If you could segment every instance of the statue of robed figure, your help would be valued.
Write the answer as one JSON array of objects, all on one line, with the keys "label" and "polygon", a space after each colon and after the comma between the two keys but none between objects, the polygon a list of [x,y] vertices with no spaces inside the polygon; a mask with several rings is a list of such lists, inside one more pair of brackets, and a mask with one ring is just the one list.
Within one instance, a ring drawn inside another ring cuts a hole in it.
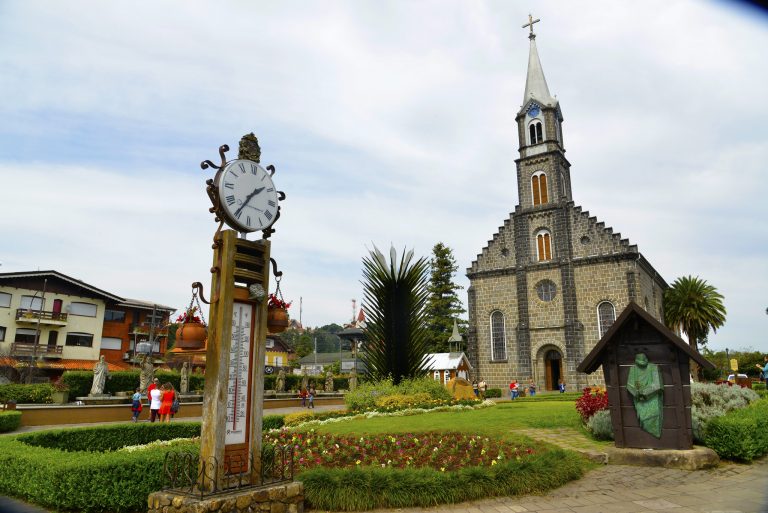
[{"label": "statue of robed figure", "polygon": [[633,398],[634,405],[641,428],[656,437],[660,439],[663,420],[663,384],[659,367],[655,364],[649,362],[647,356],[643,353],[638,353],[635,358],[635,365],[630,368],[626,386],[628,392]]}]

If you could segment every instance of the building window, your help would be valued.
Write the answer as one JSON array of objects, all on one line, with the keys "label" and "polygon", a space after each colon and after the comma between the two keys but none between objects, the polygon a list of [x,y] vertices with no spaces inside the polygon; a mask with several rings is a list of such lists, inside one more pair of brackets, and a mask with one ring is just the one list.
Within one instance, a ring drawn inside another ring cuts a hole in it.
[{"label": "building window", "polygon": [[600,336],[601,339],[609,329],[615,320],[615,309],[613,304],[605,300],[598,305],[598,317]]},{"label": "building window", "polygon": [[27,310],[42,310],[44,305],[42,298],[38,296],[23,295],[21,298],[20,308]]},{"label": "building window", "polygon": [[69,306],[69,314],[74,315],[92,317],[96,317],[97,313],[97,307],[95,304],[80,302],[72,302]]},{"label": "building window", "polygon": [[266,339],[266,348],[274,348],[274,341],[275,340],[267,338],[269,339]]},{"label": "building window", "polygon": [[103,337],[102,339],[100,348],[107,350],[122,350],[122,339],[113,337]]},{"label": "building window", "polygon": [[1,326],[0,327],[0,342],[4,341],[5,339],[6,332],[6,328]]},{"label": "building window", "polygon": [[539,262],[548,261],[552,259],[551,242],[551,236],[549,232],[545,230],[541,230],[537,235],[537,257]]},{"label": "building window", "polygon": [[145,318],[145,321],[150,324],[162,324],[165,314],[164,312],[156,311],[154,315],[152,313],[148,313]]},{"label": "building window", "polygon": [[92,347],[93,343],[93,334],[72,332],[67,334],[65,345],[68,346]]},{"label": "building window", "polygon": [[529,125],[529,136],[531,145],[537,144],[543,141],[543,136],[542,123],[538,120],[533,120]]},{"label": "building window", "polygon": [[105,311],[104,320],[114,322],[125,322],[126,313],[124,311],[107,309]]},{"label": "building window", "polygon": [[499,311],[494,311],[491,315],[491,322],[492,360],[506,360],[506,345],[504,324],[504,315]]},{"label": "building window", "polygon": [[547,180],[546,174],[542,172],[537,172],[532,177],[533,204],[534,206],[548,203]]},{"label": "building window", "polygon": [[7,293],[0,293],[0,307],[4,307],[9,308],[11,303],[12,295]]},{"label": "building window", "polygon": [[433,376],[434,380],[439,381],[440,379],[440,373],[437,369],[435,372],[434,370]]},{"label": "building window", "polygon": [[450,381],[451,377],[451,374],[449,370],[445,370],[443,375],[444,379],[444,383],[446,384]]},{"label": "building window", "polygon": [[274,365],[277,367],[282,367],[283,363],[283,360],[282,356],[275,356],[274,359]]},{"label": "building window", "polygon": [[552,281],[548,280],[543,280],[536,284],[536,291],[539,298],[543,301],[552,301],[556,295],[557,290],[555,285]]},{"label": "building window", "polygon": [[14,342],[19,343],[23,343],[34,344],[36,336],[36,330],[23,328],[16,329]]}]

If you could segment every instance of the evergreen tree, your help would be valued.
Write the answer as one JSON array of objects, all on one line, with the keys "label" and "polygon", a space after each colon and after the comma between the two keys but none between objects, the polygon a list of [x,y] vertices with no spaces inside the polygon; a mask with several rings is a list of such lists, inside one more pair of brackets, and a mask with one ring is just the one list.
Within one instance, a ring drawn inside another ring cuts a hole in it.
[{"label": "evergreen tree", "polygon": [[430,263],[429,297],[426,310],[427,322],[427,336],[430,352],[449,352],[448,340],[452,334],[454,319],[458,320],[460,332],[466,333],[467,321],[457,318],[466,312],[456,292],[464,288],[453,282],[453,277],[458,269],[452,250],[439,241],[433,248],[433,253]]}]

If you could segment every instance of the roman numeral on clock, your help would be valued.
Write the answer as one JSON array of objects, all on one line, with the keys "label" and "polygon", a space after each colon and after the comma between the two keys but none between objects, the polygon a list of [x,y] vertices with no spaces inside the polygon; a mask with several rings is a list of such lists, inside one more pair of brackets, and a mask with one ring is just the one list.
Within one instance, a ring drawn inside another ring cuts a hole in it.
[{"label": "roman numeral on clock", "polygon": [[270,220],[272,219],[273,215],[270,211],[265,211],[264,214],[267,219]]},{"label": "roman numeral on clock", "polygon": [[256,175],[257,173],[258,168],[252,164],[251,165],[251,170],[252,174]]},{"label": "roman numeral on clock", "polygon": [[268,205],[272,207],[276,206],[276,204],[273,200],[269,200],[268,203]]},{"label": "roman numeral on clock", "polygon": [[227,204],[231,206],[232,205],[235,203],[235,199],[234,195],[227,195],[226,198]]},{"label": "roman numeral on clock", "polygon": [[234,189],[234,185],[233,183],[225,182],[225,188],[230,189]]},{"label": "roman numeral on clock", "polygon": [[251,220],[250,216],[247,216],[246,221],[246,223],[250,228],[251,224]]},{"label": "roman numeral on clock", "polygon": [[241,170],[242,173],[245,174],[246,170],[245,171],[245,167],[243,163],[239,163],[238,166]]}]

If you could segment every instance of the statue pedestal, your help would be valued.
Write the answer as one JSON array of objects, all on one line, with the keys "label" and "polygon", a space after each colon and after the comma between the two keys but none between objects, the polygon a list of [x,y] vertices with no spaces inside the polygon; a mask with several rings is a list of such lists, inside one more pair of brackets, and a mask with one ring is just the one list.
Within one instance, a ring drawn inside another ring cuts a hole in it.
[{"label": "statue pedestal", "polygon": [[304,513],[304,495],[303,482],[291,482],[282,484],[255,488],[235,490],[216,494],[202,498],[183,493],[168,491],[155,492],[149,495],[147,513],[205,513],[216,511],[235,513],[267,512],[284,513]]},{"label": "statue pedestal", "polygon": [[670,468],[686,470],[698,470],[716,467],[719,462],[719,457],[712,449],[697,446],[692,449],[683,450],[617,448],[606,448],[608,464],[643,466]]}]

